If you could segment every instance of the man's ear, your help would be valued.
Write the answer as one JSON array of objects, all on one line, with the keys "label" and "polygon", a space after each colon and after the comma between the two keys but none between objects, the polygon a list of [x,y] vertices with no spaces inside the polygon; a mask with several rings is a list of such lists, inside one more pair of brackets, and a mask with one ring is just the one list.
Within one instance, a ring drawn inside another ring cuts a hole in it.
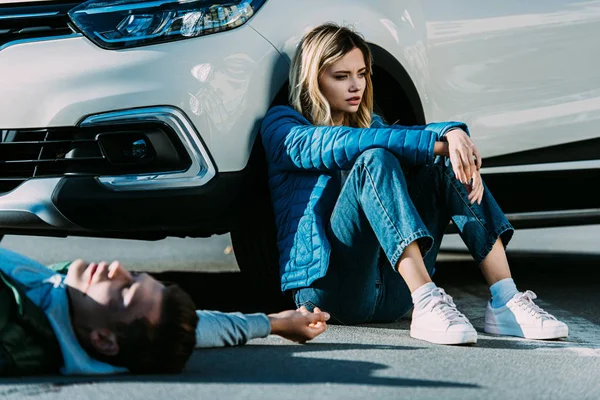
[{"label": "man's ear", "polygon": [[117,340],[116,334],[112,331],[105,328],[97,329],[90,332],[90,342],[94,349],[99,353],[108,356],[116,356],[119,352],[119,346]]}]

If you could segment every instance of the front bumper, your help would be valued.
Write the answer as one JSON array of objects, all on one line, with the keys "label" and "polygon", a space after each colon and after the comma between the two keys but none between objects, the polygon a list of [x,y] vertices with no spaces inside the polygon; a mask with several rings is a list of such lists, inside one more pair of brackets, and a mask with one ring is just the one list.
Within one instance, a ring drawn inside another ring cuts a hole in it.
[{"label": "front bumper", "polygon": [[220,171],[231,172],[242,170],[247,163],[258,128],[257,123],[264,115],[279,88],[272,85],[274,76],[281,81],[288,70],[275,71],[282,63],[281,55],[269,43],[249,26],[242,26],[234,30],[197,38],[113,52],[99,48],[83,36],[75,34],[67,37],[38,39],[24,42],[14,42],[0,46],[0,129],[26,129],[76,126],[89,115],[145,107],[168,106],[177,108],[185,114],[204,142]]},{"label": "front bumper", "polygon": [[[12,190],[0,196],[0,229],[7,231],[67,235],[72,233],[103,232],[118,235],[131,233],[146,235],[198,231],[194,234],[206,235],[227,229],[227,217],[220,221],[223,215],[232,214],[233,200],[243,184],[234,177],[242,174],[227,174],[217,179],[216,167],[198,134],[182,112],[172,107],[152,107],[99,114],[87,118],[78,125],[83,128],[89,127],[113,129],[119,126],[130,126],[141,123],[161,124],[174,133],[172,140],[185,151],[191,165],[184,170],[166,171],[105,176],[81,173],[47,177],[34,175],[48,163],[73,162],[65,155],[79,150],[77,141],[9,142],[0,143],[0,148],[7,155],[15,151],[15,145],[33,145],[41,147],[39,160],[0,160],[6,168],[0,175],[5,180],[16,180],[16,176],[10,176],[10,172],[22,172],[21,164],[35,166],[27,169],[35,174]],[[53,151],[50,158],[41,155],[48,153],[47,148],[57,143],[63,146],[76,146],[72,151],[65,150]],[[106,154],[101,154],[101,159],[107,159]],[[89,161],[85,157],[78,162]],[[9,169],[15,163],[17,168]],[[174,147],[169,142],[166,147]],[[119,133],[108,133],[113,136]]]},{"label": "front bumper", "polygon": [[27,181],[11,192],[0,197],[0,232],[8,234],[26,234],[56,236],[93,236],[144,239],[157,239],[169,236],[207,236],[231,231],[235,224],[242,194],[249,182],[247,171],[236,173],[226,173],[218,175],[205,185],[175,190],[131,191],[118,191],[110,190],[93,177],[73,177],[34,179]]},{"label": "front bumper", "polygon": [[3,191],[0,185],[0,233],[35,234],[62,236],[75,235],[111,237],[154,238],[169,236],[207,236],[232,230],[241,199],[250,188],[249,169],[251,155],[260,121],[278,88],[272,84],[274,76],[283,81],[288,70],[279,68],[283,59],[270,43],[247,25],[231,31],[182,41],[118,51],[101,50],[83,36],[53,37],[0,45],[0,131],[88,126],[124,122],[133,115],[142,113],[155,122],[170,125],[193,162],[186,170],[116,175],[88,174],[32,177]]}]

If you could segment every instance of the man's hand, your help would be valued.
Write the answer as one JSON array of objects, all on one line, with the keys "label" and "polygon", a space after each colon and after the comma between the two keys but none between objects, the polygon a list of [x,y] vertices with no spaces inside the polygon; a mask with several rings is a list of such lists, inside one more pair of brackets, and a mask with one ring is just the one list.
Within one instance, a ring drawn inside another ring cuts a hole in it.
[{"label": "man's hand", "polygon": [[315,308],[313,312],[308,311],[304,306],[296,310],[290,310],[268,315],[271,325],[271,333],[295,342],[303,343],[314,338],[326,330],[326,322],[331,316],[326,312],[322,312],[319,308]]},{"label": "man's hand", "polygon": [[445,135],[448,145],[449,155],[453,170],[457,179],[465,185],[471,185],[470,181],[479,170],[482,164],[482,159],[479,152],[468,135],[461,129],[453,129]]}]

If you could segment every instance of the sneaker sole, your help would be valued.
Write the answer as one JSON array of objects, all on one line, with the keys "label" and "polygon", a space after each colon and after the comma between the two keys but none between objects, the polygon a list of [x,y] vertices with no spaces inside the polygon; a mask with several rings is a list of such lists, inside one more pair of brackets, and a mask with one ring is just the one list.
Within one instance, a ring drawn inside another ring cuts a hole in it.
[{"label": "sneaker sole", "polygon": [[556,327],[553,329],[526,328],[519,327],[517,328],[511,326],[495,324],[486,324],[484,326],[484,332],[492,334],[503,335],[520,337],[528,339],[533,339],[544,340],[564,338],[568,338],[568,326]]},{"label": "sneaker sole", "polygon": [[451,333],[439,332],[434,332],[426,330],[415,329],[411,327],[410,332],[410,336],[413,338],[437,344],[449,345],[466,344],[475,344],[477,341],[477,331],[467,332],[455,332]]}]

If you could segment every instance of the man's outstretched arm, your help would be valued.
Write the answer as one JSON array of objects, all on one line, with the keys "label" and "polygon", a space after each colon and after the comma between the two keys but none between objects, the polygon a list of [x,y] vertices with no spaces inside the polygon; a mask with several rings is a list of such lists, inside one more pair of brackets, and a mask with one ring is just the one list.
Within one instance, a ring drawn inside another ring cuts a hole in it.
[{"label": "man's outstretched arm", "polygon": [[[290,310],[268,315],[260,313],[253,314],[231,313],[226,313],[215,311],[196,311],[199,321],[196,330],[196,348],[206,348],[241,345],[252,339],[265,337],[272,333],[290,340],[303,343],[314,338],[326,330],[326,322],[329,318],[329,314],[321,311],[317,308],[311,313],[304,307],[297,310]],[[57,273],[66,274],[72,262],[68,261],[47,266]]]},{"label": "man's outstretched arm", "polygon": [[314,338],[326,330],[326,322],[329,318],[329,313],[321,312],[317,307],[312,313],[303,307],[296,310],[289,310],[278,313],[266,315],[261,313],[252,314],[232,313],[226,313],[215,311],[196,311],[199,319],[196,331],[196,348],[206,348],[243,345],[250,339],[267,337],[271,333],[293,341],[303,343]]}]

